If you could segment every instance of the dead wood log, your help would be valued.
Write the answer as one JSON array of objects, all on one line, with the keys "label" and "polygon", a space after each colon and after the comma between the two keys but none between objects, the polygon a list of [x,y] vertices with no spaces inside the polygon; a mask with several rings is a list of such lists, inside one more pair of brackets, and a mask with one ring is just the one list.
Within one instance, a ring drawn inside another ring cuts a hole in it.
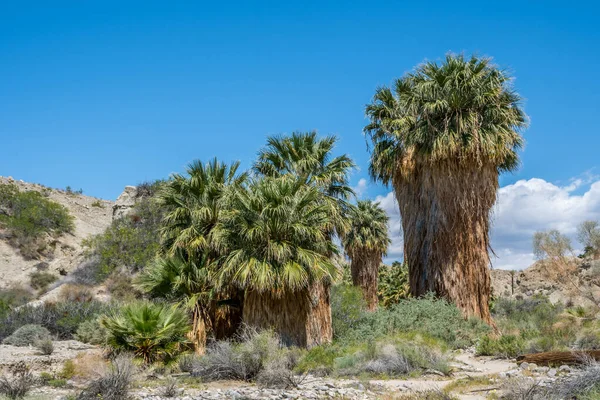
[{"label": "dead wood log", "polygon": [[560,352],[558,351],[548,352],[527,354],[517,357],[517,363],[520,364],[524,362],[531,363],[541,366],[564,365],[569,365],[582,364],[591,359],[598,361],[600,361],[600,350],[588,350],[586,351],[570,351]]}]

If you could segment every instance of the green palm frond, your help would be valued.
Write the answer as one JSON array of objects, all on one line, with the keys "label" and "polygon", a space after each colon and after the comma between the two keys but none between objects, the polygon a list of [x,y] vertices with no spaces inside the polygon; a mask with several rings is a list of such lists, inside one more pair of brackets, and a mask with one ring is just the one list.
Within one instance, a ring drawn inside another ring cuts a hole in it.
[{"label": "green palm frond", "polygon": [[293,291],[308,287],[311,282],[334,278],[338,272],[329,257],[332,247],[326,232],[330,222],[329,210],[325,195],[316,188],[305,184],[288,175],[278,177],[269,177],[256,180],[246,188],[240,188],[231,197],[230,209],[215,227],[213,240],[221,244],[222,256],[219,261],[219,279],[222,284],[233,283],[242,288],[251,290],[276,292],[284,290]]},{"label": "green palm frond", "polygon": [[373,144],[370,166],[371,178],[389,185],[395,174],[407,174],[419,165],[448,161],[478,165],[490,162],[500,172],[513,170],[518,167],[518,150],[524,145],[520,132],[527,126],[527,118],[521,106],[522,98],[513,90],[511,76],[491,63],[490,58],[466,57],[462,55],[448,55],[442,64],[428,62],[420,65],[414,71],[395,81],[393,88],[382,87],[377,90],[371,104],[366,105],[366,114],[371,122],[363,128]]},{"label": "green palm frond", "polygon": [[176,306],[163,304],[156,304],[148,302],[137,302],[126,305],[120,309],[104,317],[101,322],[109,331],[109,343],[115,350],[131,351],[146,363],[151,363],[158,360],[165,361],[173,357],[181,344],[186,343],[185,335],[189,328],[189,321],[187,315]]},{"label": "green palm frond", "polygon": [[370,201],[359,201],[356,206],[351,209],[349,213],[350,221],[350,228],[343,238],[342,242],[345,250],[350,258],[354,258],[357,254],[374,252],[380,256],[386,255],[387,248],[390,243],[388,228],[388,216],[378,203]]}]

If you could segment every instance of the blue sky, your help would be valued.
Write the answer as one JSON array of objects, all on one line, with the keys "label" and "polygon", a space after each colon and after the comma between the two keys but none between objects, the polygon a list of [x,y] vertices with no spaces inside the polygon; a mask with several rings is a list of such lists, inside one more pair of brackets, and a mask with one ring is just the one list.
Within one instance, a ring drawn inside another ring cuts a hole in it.
[{"label": "blue sky", "polygon": [[[192,159],[240,160],[248,167],[267,135],[313,129],[323,134],[337,134],[340,138],[338,151],[350,154],[360,167],[352,176],[353,185],[366,177],[368,155],[362,131],[365,121],[363,110],[377,86],[389,83],[425,59],[436,60],[449,51],[493,56],[496,63],[512,72],[531,122],[519,172],[501,177],[502,187],[537,177],[562,189],[581,176],[583,181],[568,196],[585,196],[594,184],[600,141],[597,119],[600,101],[600,29],[595,22],[598,11],[591,2],[443,2],[173,2],[57,1],[53,2],[2,2],[0,15],[0,174],[55,187],[71,186],[93,196],[115,199],[125,185],[162,177],[181,170]],[[374,183],[364,186],[364,197],[384,196],[390,191]]]}]

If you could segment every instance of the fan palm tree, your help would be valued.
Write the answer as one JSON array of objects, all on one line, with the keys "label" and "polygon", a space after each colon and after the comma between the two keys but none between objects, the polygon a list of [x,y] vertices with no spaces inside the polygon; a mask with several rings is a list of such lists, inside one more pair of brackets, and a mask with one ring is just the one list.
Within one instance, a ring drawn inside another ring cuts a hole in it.
[{"label": "fan palm tree", "polygon": [[163,251],[166,257],[160,260],[140,277],[140,286],[155,296],[172,298],[185,303],[192,312],[194,325],[189,335],[199,352],[203,352],[208,331],[212,332],[217,338],[227,337],[234,333],[241,321],[242,292],[223,285],[219,291],[214,290],[214,262],[220,255],[212,245],[211,233],[222,213],[227,207],[227,193],[244,184],[247,179],[247,174],[238,172],[239,162],[228,165],[214,159],[205,164],[200,161],[193,162],[187,169],[187,175],[174,174],[159,193],[159,200],[166,211],[161,232]]},{"label": "fan palm tree", "polygon": [[342,235],[348,228],[348,221],[346,216],[348,205],[347,201],[355,194],[348,182],[348,176],[351,169],[355,167],[354,162],[346,155],[334,157],[331,154],[337,141],[336,136],[328,136],[324,138],[318,138],[316,132],[303,133],[295,132],[288,136],[272,136],[267,139],[267,146],[259,151],[258,158],[254,165],[255,172],[261,176],[278,177],[285,175],[292,175],[309,185],[317,187],[324,194],[331,203],[331,216],[335,229]]},{"label": "fan palm tree", "polygon": [[116,350],[132,351],[138,357],[148,364],[158,360],[169,361],[179,349],[178,346],[186,342],[185,335],[189,328],[187,315],[179,307],[145,302],[127,304],[122,308],[102,318],[101,322],[107,329],[109,333],[108,343]]},{"label": "fan palm tree", "polygon": [[356,207],[351,208],[349,215],[350,219],[350,229],[343,237],[342,242],[345,250],[351,261],[351,272],[353,284],[361,288],[369,310],[376,310],[378,301],[378,277],[379,267],[390,243],[388,232],[388,216],[378,203],[367,201],[358,201]]},{"label": "fan palm tree", "polygon": [[395,81],[393,88],[383,87],[377,90],[372,102],[365,109],[370,122],[364,129],[373,143],[369,172],[373,178],[394,187],[400,210],[404,235],[404,256],[409,265],[411,294],[416,297],[432,291],[456,303],[466,316],[477,316],[491,323],[489,308],[490,287],[489,230],[490,211],[496,199],[499,173],[512,171],[519,165],[517,152],[524,142],[519,132],[526,126],[526,116],[521,106],[521,97],[512,89],[510,75],[492,64],[490,59],[449,54],[443,63],[428,62],[418,66],[415,71]]},{"label": "fan palm tree", "polygon": [[220,244],[220,253],[224,255],[219,263],[220,281],[224,284],[233,284],[245,290],[244,298],[243,319],[246,324],[260,328],[272,328],[280,335],[283,341],[290,345],[309,346],[330,341],[332,334],[328,292],[324,290],[324,283],[335,278],[337,271],[328,255],[337,251],[331,241],[327,239],[327,229],[331,226],[328,204],[319,190],[287,175],[277,178],[263,178],[255,181],[246,189],[238,189],[231,197],[231,203],[225,216],[214,229],[214,242]]}]

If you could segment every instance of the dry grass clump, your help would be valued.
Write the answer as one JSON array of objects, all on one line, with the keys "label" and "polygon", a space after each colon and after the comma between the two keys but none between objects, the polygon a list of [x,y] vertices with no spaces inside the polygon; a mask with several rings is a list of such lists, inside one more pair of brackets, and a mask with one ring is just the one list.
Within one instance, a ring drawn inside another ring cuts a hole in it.
[{"label": "dry grass clump", "polygon": [[[283,350],[279,338],[271,331],[259,331],[246,327],[239,337],[240,342],[223,341],[215,343],[208,347],[205,355],[195,361],[191,361],[192,367],[192,375],[199,377],[206,381],[227,379],[251,381],[255,379],[275,359],[282,356]],[[190,368],[185,361],[183,367]],[[264,382],[270,381],[265,376]]]},{"label": "dry grass clump", "polygon": [[108,400],[127,400],[135,369],[131,357],[120,356],[115,359],[106,373],[97,379],[93,381],[77,396],[77,400],[95,400],[99,399]]},{"label": "dry grass clump", "polygon": [[21,361],[10,368],[10,375],[4,375],[0,376],[0,394],[5,396],[10,399],[19,399],[24,398],[36,382],[29,368],[25,363]]}]

